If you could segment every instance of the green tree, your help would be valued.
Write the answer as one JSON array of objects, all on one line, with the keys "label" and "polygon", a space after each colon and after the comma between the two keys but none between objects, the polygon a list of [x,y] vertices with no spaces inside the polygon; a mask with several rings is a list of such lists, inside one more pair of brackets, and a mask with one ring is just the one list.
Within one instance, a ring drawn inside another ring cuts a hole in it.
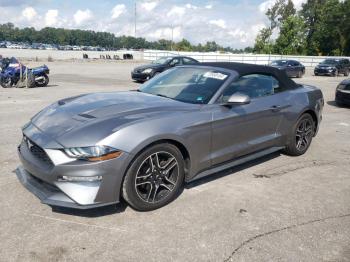
[{"label": "green tree", "polygon": [[306,37],[304,24],[302,19],[298,16],[294,15],[285,19],[281,26],[279,35],[275,42],[275,44],[273,48],[275,53],[286,55],[303,54],[305,50],[305,41]]}]

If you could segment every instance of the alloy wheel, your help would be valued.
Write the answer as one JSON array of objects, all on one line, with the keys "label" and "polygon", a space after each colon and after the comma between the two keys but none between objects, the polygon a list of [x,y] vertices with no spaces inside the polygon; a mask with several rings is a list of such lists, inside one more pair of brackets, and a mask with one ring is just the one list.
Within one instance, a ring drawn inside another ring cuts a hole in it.
[{"label": "alloy wheel", "polygon": [[296,130],[296,146],[297,150],[302,151],[304,151],[309,145],[311,141],[313,134],[313,124],[311,120],[309,119],[303,119],[299,124]]},{"label": "alloy wheel", "polygon": [[134,183],[137,194],[142,200],[148,203],[156,203],[161,201],[167,197],[175,188],[178,180],[179,174],[179,168],[178,163],[175,157],[169,152],[161,151],[162,152],[157,152],[150,155],[143,161],[138,169],[137,173],[135,177],[135,183]]}]

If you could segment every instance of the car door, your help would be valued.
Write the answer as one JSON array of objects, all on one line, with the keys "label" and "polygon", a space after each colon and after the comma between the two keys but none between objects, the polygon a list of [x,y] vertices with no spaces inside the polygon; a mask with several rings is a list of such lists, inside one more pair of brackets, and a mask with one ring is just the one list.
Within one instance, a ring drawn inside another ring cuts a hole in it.
[{"label": "car door", "polygon": [[213,113],[212,134],[212,147],[211,154],[212,166],[259,150],[272,147],[278,145],[281,140],[281,136],[278,132],[283,113],[288,107],[288,94],[280,91],[284,89],[279,82],[272,76],[259,74],[245,75],[226,88],[219,100],[224,103],[233,94],[241,93],[249,96],[252,100],[249,104],[233,106],[223,106],[218,103]]}]

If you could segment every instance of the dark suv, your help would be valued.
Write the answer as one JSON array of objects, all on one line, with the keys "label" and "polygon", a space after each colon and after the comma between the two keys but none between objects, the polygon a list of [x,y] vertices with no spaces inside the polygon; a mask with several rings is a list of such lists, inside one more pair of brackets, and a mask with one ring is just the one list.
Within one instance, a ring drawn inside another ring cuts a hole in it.
[{"label": "dark suv", "polygon": [[333,58],[328,58],[323,61],[315,67],[314,72],[315,75],[326,75],[337,76],[340,74],[344,74],[342,75],[347,76],[349,75],[350,67],[350,63],[349,59],[341,58],[337,59]]},{"label": "dark suv", "polygon": [[166,70],[175,66],[184,65],[189,65],[198,63],[198,61],[190,57],[180,56],[173,56],[171,57],[162,57],[154,61],[150,64],[143,65],[135,68],[131,73],[131,78],[136,81],[141,82],[147,81],[148,80],[158,74]]}]

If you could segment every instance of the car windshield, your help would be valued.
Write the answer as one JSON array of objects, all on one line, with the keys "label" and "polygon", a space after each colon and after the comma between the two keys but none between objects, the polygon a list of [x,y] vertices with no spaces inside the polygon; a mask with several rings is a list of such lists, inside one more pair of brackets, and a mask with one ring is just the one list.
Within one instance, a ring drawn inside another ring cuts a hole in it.
[{"label": "car windshield", "polygon": [[179,67],[169,70],[154,78],[142,85],[139,91],[155,95],[162,96],[183,102],[195,104],[207,104],[213,96],[223,84],[229,76],[228,74],[215,69],[187,67]]},{"label": "car windshield", "polygon": [[325,59],[325,60],[320,63],[322,64],[338,64],[339,60],[331,59]]},{"label": "car windshield", "polygon": [[286,66],[288,62],[287,60],[275,60],[277,61],[272,61],[271,64],[273,66]]},{"label": "car windshield", "polygon": [[172,58],[173,57],[162,57],[152,62],[152,64],[165,64],[169,62]]}]

